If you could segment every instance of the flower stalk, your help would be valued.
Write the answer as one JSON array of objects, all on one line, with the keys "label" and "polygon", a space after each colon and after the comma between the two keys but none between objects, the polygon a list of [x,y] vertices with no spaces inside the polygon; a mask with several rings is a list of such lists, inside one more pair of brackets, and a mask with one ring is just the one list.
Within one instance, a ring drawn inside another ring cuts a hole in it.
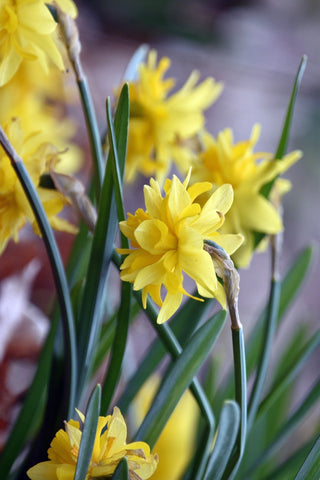
[{"label": "flower stalk", "polygon": [[86,122],[89,138],[93,163],[94,163],[95,189],[97,200],[100,198],[100,191],[103,183],[104,159],[102,148],[101,139],[91,94],[85,74],[83,70],[80,56],[81,46],[78,30],[75,21],[69,15],[65,14],[62,10],[58,9],[58,19],[71,64],[74,71],[79,91]]}]

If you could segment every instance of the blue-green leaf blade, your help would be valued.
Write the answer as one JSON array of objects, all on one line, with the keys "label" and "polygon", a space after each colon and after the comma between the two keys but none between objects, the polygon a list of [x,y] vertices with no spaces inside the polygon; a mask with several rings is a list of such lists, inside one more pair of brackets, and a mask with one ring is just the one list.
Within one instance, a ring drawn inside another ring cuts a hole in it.
[{"label": "blue-green leaf blade", "polygon": [[162,383],[151,407],[137,433],[136,439],[146,441],[152,448],[183,393],[190,384],[194,376],[207,356],[214,343],[220,334],[226,315],[226,311],[220,311],[210,319],[201,327],[197,330],[166,375]]},{"label": "blue-green leaf blade", "polygon": [[112,480],[129,480],[129,471],[128,462],[126,458],[127,457],[123,457],[119,463],[112,477]]},{"label": "blue-green leaf blade", "polygon": [[89,401],[82,433],[74,479],[75,480],[85,480],[86,478],[92,454],[95,439],[100,411],[101,388],[98,384],[93,391]]},{"label": "blue-green leaf blade", "polygon": [[296,476],[294,480],[319,480],[320,476],[320,436],[315,443]]},{"label": "blue-green leaf blade", "polygon": [[209,460],[204,480],[213,480],[211,479],[219,480],[221,479],[229,459],[232,453],[238,434],[240,422],[240,410],[238,404],[233,401],[226,401],[221,412],[217,434],[213,450]]},{"label": "blue-green leaf blade", "polygon": [[38,367],[19,415],[3,450],[0,457],[0,471],[3,478],[6,478],[14,462],[17,458],[26,441],[35,421],[38,414],[39,414],[38,407],[41,403],[43,395],[45,391],[49,376],[52,358],[53,349],[57,326],[57,320],[52,325],[44,346],[39,359]]}]

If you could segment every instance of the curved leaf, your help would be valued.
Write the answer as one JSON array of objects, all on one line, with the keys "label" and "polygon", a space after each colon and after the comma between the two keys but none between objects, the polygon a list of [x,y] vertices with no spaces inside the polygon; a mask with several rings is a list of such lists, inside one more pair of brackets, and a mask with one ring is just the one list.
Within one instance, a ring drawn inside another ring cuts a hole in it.
[{"label": "curved leaf", "polygon": [[92,454],[97,428],[100,409],[101,388],[99,384],[98,384],[93,391],[89,401],[84,424],[82,433],[74,479],[75,480],[85,480],[87,476],[89,466]]},{"label": "curved leaf", "polygon": [[213,480],[211,479],[219,480],[221,479],[234,447],[238,434],[240,422],[240,410],[238,404],[233,401],[226,401],[221,412],[217,434],[213,450],[209,460],[204,480]]},{"label": "curved leaf", "polygon": [[136,435],[136,440],[142,440],[147,442],[151,448],[153,447],[183,393],[190,384],[194,376],[202,364],[219,335],[221,331],[226,315],[226,311],[220,311],[196,331],[182,352],[167,373],[160,387],[151,407],[146,416]]}]

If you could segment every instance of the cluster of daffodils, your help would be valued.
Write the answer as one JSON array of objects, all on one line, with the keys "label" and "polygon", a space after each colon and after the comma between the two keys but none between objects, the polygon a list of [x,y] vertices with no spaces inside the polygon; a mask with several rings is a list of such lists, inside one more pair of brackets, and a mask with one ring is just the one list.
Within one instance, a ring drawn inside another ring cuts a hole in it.
[{"label": "cluster of daffodils", "polygon": [[77,10],[75,5],[72,0],[55,0],[57,1],[32,0],[28,1],[22,0],[2,0],[0,7],[0,86],[8,83],[17,72],[20,66],[24,62],[37,62],[48,73],[52,63],[62,71],[64,68],[64,62],[59,48],[58,47],[57,24],[46,5],[55,3],[63,10],[73,17],[77,16]]},{"label": "cluster of daffodils", "polygon": [[[41,0],[3,0],[0,5],[0,123],[13,147],[22,159],[38,193],[52,227],[58,230],[74,233],[78,230],[65,220],[57,216],[67,202],[66,198],[55,190],[43,186],[42,178],[54,169],[66,173],[72,172],[79,168],[81,156],[79,148],[70,141],[76,131],[74,123],[62,116],[63,81],[59,71],[64,70],[63,50],[61,46],[57,29],[57,24],[47,4],[55,4],[74,18],[77,14],[76,5],[70,0],[60,0],[56,2],[49,2]],[[4,250],[10,238],[18,240],[20,230],[27,222],[31,223],[35,232],[39,234],[32,210],[3,149],[0,147],[0,253]]]},{"label": "cluster of daffodils", "polygon": [[[279,233],[283,228],[282,220],[277,208],[262,192],[262,188],[269,183],[273,184],[270,198],[277,189],[281,195],[290,189],[290,183],[277,178],[302,156],[297,150],[277,160],[271,154],[253,152],[259,137],[260,126],[254,125],[250,140],[234,143],[232,129],[225,129],[215,138],[205,130],[203,112],[220,94],[222,86],[211,78],[196,86],[198,75],[194,72],[181,90],[168,96],[174,84],[173,80],[162,78],[170,64],[169,59],[163,57],[156,66],[156,53],[151,51],[145,64],[140,66],[138,79],[130,84],[131,99],[130,106],[129,139],[126,178],[130,182],[138,172],[148,175],[154,174],[158,182],[152,179],[144,191],[146,210],[139,209],[120,224],[121,231],[131,242],[131,249],[118,251],[127,256],[121,267],[121,280],[132,282],[135,290],[142,290],[143,302],[145,307],[148,294],[159,307],[158,323],[166,321],[176,312],[184,295],[191,296],[183,287],[184,274],[194,279],[199,294],[204,297],[214,297],[225,307],[224,289],[217,280],[212,259],[203,248],[206,240],[212,240],[223,248],[232,258],[237,267],[247,267],[256,247],[255,240],[257,232],[266,235]],[[172,161],[181,172],[192,166],[183,184],[175,175],[172,180],[164,180]],[[160,194],[163,181],[165,197]]]},{"label": "cluster of daffodils", "polygon": [[[90,479],[111,477],[122,458],[126,457],[128,461],[130,480],[145,480],[151,477],[157,467],[158,459],[157,455],[150,454],[149,446],[143,442],[126,443],[127,433],[127,427],[119,409],[115,407],[112,415],[99,417],[90,464],[87,473],[86,480]],[[46,479],[57,480],[69,480],[73,478],[75,473],[82,433],[78,421],[71,420],[65,423],[65,431],[61,429],[56,434],[48,451],[48,461],[42,462],[29,469],[27,473],[30,480],[42,480]],[[83,424],[86,418],[81,412],[77,411]]]},{"label": "cluster of daffodils", "polygon": [[[147,60],[138,67],[136,79],[129,83],[130,113],[125,178],[127,182],[132,182],[138,174],[155,177],[144,188],[144,208],[139,208],[120,223],[120,230],[130,241],[130,248],[119,248],[118,252],[124,256],[120,276],[123,281],[132,283],[134,291],[142,290],[142,302],[145,309],[149,297],[159,308],[157,322],[163,324],[178,311],[185,295],[201,302],[206,298],[214,298],[226,309],[226,298],[221,271],[221,259],[215,259],[210,252],[212,245],[223,251],[229,263],[231,256],[237,267],[247,267],[258,244],[257,234],[274,235],[283,229],[282,219],[271,199],[277,194],[278,198],[290,188],[290,183],[277,178],[302,156],[297,150],[278,160],[268,153],[254,151],[260,132],[259,126],[254,126],[250,139],[235,143],[231,129],[224,129],[215,137],[206,131],[204,111],[213,104],[222,91],[222,84],[209,77],[198,84],[199,74],[193,71],[180,90],[174,91],[175,79],[164,77],[171,63],[167,57],[158,62],[156,51],[150,51]],[[79,152],[71,140],[74,133],[73,123],[56,115],[62,93],[61,72],[65,69],[66,61],[53,9],[60,9],[74,19],[78,11],[72,0],[1,0],[0,5],[0,122],[10,143],[24,163],[52,227],[58,230],[75,233],[78,229],[57,215],[70,200],[58,189],[55,172],[68,174],[79,167]],[[86,480],[111,477],[124,456],[128,462],[130,480],[145,480],[154,475],[159,459],[144,442],[127,443],[127,427],[119,409],[115,407],[112,415],[99,418]],[[4,251],[10,239],[18,240],[20,231],[28,221],[35,233],[40,234],[34,214],[4,148],[0,146],[0,254]],[[64,429],[58,431],[48,451],[48,461],[42,462],[29,469],[27,473],[31,480],[70,480],[75,477],[82,434],[79,421],[69,420]],[[166,440],[162,446],[171,462],[175,462],[174,455],[178,455],[177,470],[161,471],[162,478],[178,478],[187,463],[187,458]],[[192,445],[181,442],[187,455],[191,457]],[[183,417],[179,429],[183,437],[187,423]],[[167,179],[173,164],[179,172]],[[50,175],[53,184],[47,187],[43,180]],[[264,194],[264,186],[272,187],[270,196]],[[196,415],[192,412],[189,419],[194,428]],[[175,432],[169,431],[168,438],[175,440]],[[82,424],[86,418],[78,411]],[[50,106],[48,100],[54,100],[55,106]],[[145,414],[146,406],[142,404],[141,411]],[[50,72],[46,81],[42,77]]]}]

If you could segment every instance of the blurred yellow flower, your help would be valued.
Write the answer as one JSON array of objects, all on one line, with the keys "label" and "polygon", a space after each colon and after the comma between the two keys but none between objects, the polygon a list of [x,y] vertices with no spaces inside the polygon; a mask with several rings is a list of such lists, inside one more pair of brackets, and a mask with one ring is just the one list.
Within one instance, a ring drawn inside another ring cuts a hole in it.
[{"label": "blurred yellow flower", "polygon": [[82,163],[83,156],[81,150],[72,140],[76,132],[76,123],[65,115],[65,107],[58,101],[63,99],[63,87],[61,75],[55,75],[55,70],[46,78],[39,66],[33,62],[21,65],[16,75],[7,84],[0,88],[0,124],[5,125],[13,118],[19,118],[25,137],[37,131],[38,140],[48,143],[52,143],[59,151],[64,152],[57,167],[59,171],[66,174],[73,173],[79,169]]},{"label": "blurred yellow flower", "polygon": [[208,78],[198,85],[199,73],[194,71],[181,89],[174,93],[170,93],[176,82],[171,78],[167,79],[163,78],[170,65],[170,60],[166,57],[162,58],[157,65],[157,51],[151,50],[148,56],[147,62],[140,65],[138,79],[134,82],[129,83],[130,93],[130,112],[128,150],[125,177],[128,182],[133,181],[139,171],[146,176],[154,175],[161,184],[168,172],[173,161],[184,174],[188,171],[193,154],[191,143],[193,138],[204,127],[204,118],[203,111],[213,103],[221,93],[222,83],[216,83],[213,78]]},{"label": "blurred yellow flower", "polygon": [[[118,464],[123,457],[127,457],[129,468],[129,480],[146,480],[156,471],[158,460],[157,455],[151,455],[149,446],[143,442],[126,443],[127,427],[119,409],[115,407],[112,414],[105,417],[99,417],[92,455],[87,474],[86,480],[110,477],[114,472]],[[70,420],[65,426],[65,431],[60,429],[51,443],[48,453],[49,460],[38,464],[28,470],[27,474],[31,480],[41,480],[46,479],[55,480],[71,480],[74,476],[82,433],[78,421]],[[83,424],[85,419],[81,412],[77,411]]]},{"label": "blurred yellow flower", "polygon": [[[196,401],[188,389],[181,398],[159,438],[154,448],[159,457],[159,462],[157,470],[152,476],[152,480],[162,480],[166,479],[175,480],[179,480],[187,467],[193,456],[197,430],[198,408]],[[159,379],[157,375],[153,375],[146,383],[140,391],[134,404],[134,418],[140,425],[150,406],[159,384]]]},{"label": "blurred yellow flower", "polygon": [[246,267],[249,263],[254,250],[254,232],[261,232],[267,234],[275,234],[283,229],[282,219],[271,202],[260,193],[263,186],[271,181],[284,172],[301,157],[301,151],[295,151],[288,154],[280,160],[275,160],[271,153],[253,153],[260,134],[260,125],[255,125],[252,130],[251,136],[249,140],[234,143],[232,129],[226,129],[219,133],[216,139],[209,134],[203,136],[204,150],[193,163],[191,182],[206,181],[212,182],[216,188],[228,181],[234,188],[234,201],[221,229],[222,233],[240,232],[243,236],[244,241],[240,248],[233,254],[233,259],[238,267]]},{"label": "blurred yellow flower", "polygon": [[[36,131],[24,138],[19,119],[14,119],[3,128],[10,141],[17,152],[23,160],[26,168],[36,188],[50,223],[55,229],[72,233],[76,233],[77,229],[67,221],[56,216],[62,209],[67,202],[65,198],[58,192],[54,190],[39,187],[40,176],[49,171],[50,164],[55,164],[58,160],[56,148],[51,144],[42,142]],[[16,175],[4,150],[0,146],[0,253],[2,253],[11,237],[18,242],[18,235],[21,228],[29,221],[32,225],[35,233],[39,233],[36,221],[32,210]]]},{"label": "blurred yellow flower", "polygon": [[[145,211],[140,208],[133,215],[129,214],[127,220],[120,223],[121,232],[130,240],[132,249],[117,249],[120,253],[128,255],[121,266],[121,280],[133,283],[134,290],[142,290],[143,305],[145,309],[148,294],[160,308],[157,323],[163,323],[174,314],[180,305],[184,294],[190,296],[183,287],[184,273],[195,281],[199,294],[204,297],[215,297],[225,307],[225,298],[223,288],[217,280],[213,262],[208,252],[203,249],[204,239],[213,240],[230,254],[238,248],[242,241],[241,235],[221,235],[217,230],[223,225],[225,213],[230,209],[233,199],[232,185],[223,185],[213,193],[202,208],[196,198],[213,187],[209,182],[198,183],[188,188],[190,173],[183,183],[174,175],[172,180],[167,179],[164,186],[165,196],[161,196],[160,186],[154,179],[150,179],[150,186],[144,186]],[[167,290],[163,301],[161,297],[161,286]]]},{"label": "blurred yellow flower", "polygon": [[[46,4],[52,4],[53,0],[49,1],[41,0],[1,0],[0,9],[0,86],[6,84],[16,73],[22,61],[38,61],[47,73],[51,62],[61,70],[65,69],[62,57],[56,43],[55,35],[57,25]],[[77,15],[77,10],[72,0],[57,0],[56,2],[60,8],[73,17]]]}]

